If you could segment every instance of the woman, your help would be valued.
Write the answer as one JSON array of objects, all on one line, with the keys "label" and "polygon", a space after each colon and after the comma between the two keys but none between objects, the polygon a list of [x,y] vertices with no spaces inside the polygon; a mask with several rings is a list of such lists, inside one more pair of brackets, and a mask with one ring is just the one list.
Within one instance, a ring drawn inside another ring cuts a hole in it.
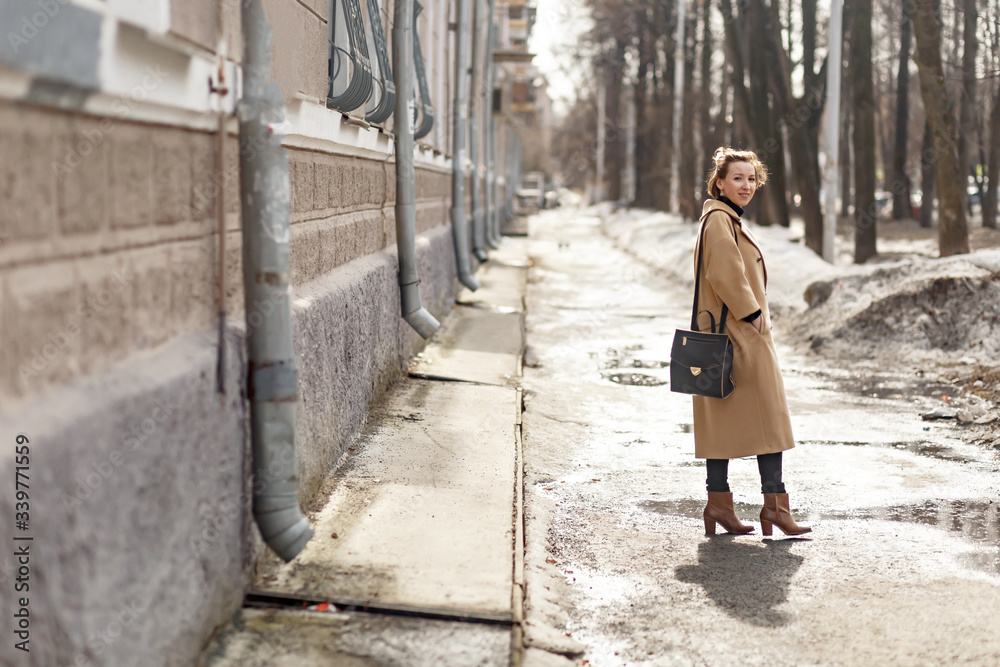
[{"label": "woman", "polygon": [[714,534],[717,522],[732,535],[752,533],[755,528],[742,524],[735,514],[728,479],[729,459],[756,455],[765,501],[759,517],[763,534],[769,537],[775,524],[788,536],[811,532],[811,528],[798,526],[790,514],[788,496],[782,481],[782,452],[794,446],[787,404],[771,332],[769,312],[765,294],[767,275],[760,246],[740,218],[758,187],[766,183],[766,169],[754,152],[722,147],[715,152],[707,186],[712,199],[705,201],[702,218],[703,231],[695,248],[695,267],[700,260],[702,276],[698,308],[698,330],[711,331],[713,324],[721,321],[723,303],[729,307],[725,328],[735,348],[732,378],[736,389],[725,399],[694,396],[695,458],[706,458],[708,502],[703,515],[707,534]]}]

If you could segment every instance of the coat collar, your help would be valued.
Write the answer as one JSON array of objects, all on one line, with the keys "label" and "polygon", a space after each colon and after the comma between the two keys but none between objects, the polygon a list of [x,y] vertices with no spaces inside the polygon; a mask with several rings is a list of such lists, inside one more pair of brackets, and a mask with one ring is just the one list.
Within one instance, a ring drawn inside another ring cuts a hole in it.
[{"label": "coat collar", "polygon": [[727,214],[734,219],[738,223],[742,222],[739,215],[728,205],[720,201],[713,198],[714,199],[708,199],[704,202],[703,209],[702,218],[704,218],[710,213],[714,211],[721,211]]},{"label": "coat collar", "polygon": [[767,281],[767,273],[766,266],[763,262],[763,252],[755,238],[747,227],[742,225],[742,221],[738,214],[729,206],[723,202],[715,199],[707,199],[703,206],[702,221],[711,213],[715,211],[720,211],[729,215],[735,222],[741,234],[757,249],[760,254],[764,276],[765,288]]}]

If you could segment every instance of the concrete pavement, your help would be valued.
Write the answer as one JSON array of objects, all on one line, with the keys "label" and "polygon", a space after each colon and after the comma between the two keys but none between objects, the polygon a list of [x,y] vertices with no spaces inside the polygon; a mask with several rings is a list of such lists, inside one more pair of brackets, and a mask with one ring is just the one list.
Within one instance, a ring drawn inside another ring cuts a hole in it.
[{"label": "concrete pavement", "polygon": [[[482,289],[459,295],[459,303],[404,380],[388,393],[344,462],[327,480],[327,503],[312,514],[318,535],[295,563],[263,562],[248,607],[217,634],[204,656],[205,665],[524,665],[531,667],[582,665],[992,665],[1000,663],[1000,639],[993,611],[1000,608],[1000,528],[998,462],[993,453],[964,443],[950,425],[926,424],[906,394],[907,380],[887,372],[877,380],[899,388],[899,394],[882,398],[859,390],[874,381],[849,366],[821,365],[781,345],[781,321],[775,325],[798,446],[786,455],[785,476],[797,518],[816,530],[802,539],[718,536],[703,535],[704,466],[693,458],[690,398],[669,392],[669,347],[674,329],[687,323],[690,291],[614,245],[590,212],[560,210],[535,217],[529,239],[509,239],[479,272]],[[741,518],[755,524],[761,501],[755,462],[736,460],[729,476]]]},{"label": "concrete pavement", "polygon": [[[950,425],[927,425],[907,391],[882,399],[857,390],[867,384],[853,368],[796,356],[781,344],[780,320],[776,333],[798,446],[785,456],[785,477],[796,516],[815,531],[801,540],[756,535],[705,537],[700,515],[705,499],[704,463],[694,460],[690,398],[669,392],[667,363],[674,328],[687,325],[691,291],[637,260],[602,235],[600,220],[592,214],[554,212],[533,219],[528,253],[532,260],[527,297],[524,435],[526,544],[526,639],[535,623],[549,628],[537,641],[591,665],[1000,665],[1000,639],[995,612],[1000,606],[1000,520],[995,452],[964,444]],[[755,461],[733,461],[730,477],[740,517],[755,525],[761,502]],[[907,377],[898,377],[891,386],[906,387]]]},{"label": "concrete pavement", "polygon": [[523,296],[527,269],[524,240],[511,239],[479,270],[480,291],[460,294],[457,305],[411,368],[410,377],[394,385],[369,417],[365,429],[324,485],[325,504],[310,516],[316,536],[291,564],[282,564],[272,555],[262,560],[247,605],[230,624],[218,632],[202,657],[204,665],[425,665],[429,666],[506,665],[520,658],[521,561],[514,556],[523,540],[519,510],[520,390],[517,385],[523,342]]}]

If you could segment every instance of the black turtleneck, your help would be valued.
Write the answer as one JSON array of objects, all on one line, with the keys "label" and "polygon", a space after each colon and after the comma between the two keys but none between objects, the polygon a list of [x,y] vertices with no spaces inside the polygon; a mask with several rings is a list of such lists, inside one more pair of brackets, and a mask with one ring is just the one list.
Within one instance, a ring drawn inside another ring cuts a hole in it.
[{"label": "black turtleneck", "polygon": [[724,195],[719,194],[718,200],[726,204],[736,212],[738,216],[742,217],[744,213],[744,209],[733,202],[729,198]]},{"label": "black turtleneck", "polygon": [[[719,201],[727,205],[741,217],[744,213],[744,209],[733,202],[726,196],[720,194],[718,198]],[[762,311],[759,309],[742,320],[751,324],[758,317],[762,315]]]}]

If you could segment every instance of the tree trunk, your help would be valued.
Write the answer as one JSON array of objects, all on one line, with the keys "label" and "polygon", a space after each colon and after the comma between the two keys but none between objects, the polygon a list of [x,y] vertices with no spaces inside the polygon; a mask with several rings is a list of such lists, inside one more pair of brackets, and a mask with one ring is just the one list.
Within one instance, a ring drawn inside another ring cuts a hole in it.
[{"label": "tree trunk", "polygon": [[771,35],[772,39],[765,39],[765,52],[750,58],[749,68],[751,88],[750,93],[752,109],[750,114],[755,139],[754,144],[755,151],[767,165],[770,174],[768,186],[760,191],[758,198],[756,221],[763,225],[779,224],[788,227],[789,217],[786,194],[783,133],[775,115],[771,110],[769,97],[771,82],[768,62],[778,62],[778,55],[773,52],[775,47],[780,48],[778,26],[773,24],[764,0],[751,0],[748,8],[750,33],[757,35]]},{"label": "tree trunk", "polygon": [[605,187],[606,199],[610,201],[619,201],[622,197],[621,185],[624,168],[624,130],[622,120],[622,104],[624,60],[625,45],[621,38],[615,36],[613,50],[610,55],[607,72],[606,123],[606,183]]},{"label": "tree trunk", "polygon": [[921,156],[921,187],[922,195],[919,221],[922,228],[929,228],[933,226],[935,190],[935,154],[933,146],[933,136],[930,124],[928,121],[925,125]]},{"label": "tree trunk", "polygon": [[[819,195],[818,134],[812,132],[814,121],[821,117],[824,105],[824,94],[826,61],[822,67],[822,79],[808,69],[805,73],[805,79],[809,81],[802,99],[797,99],[792,96],[791,64],[787,55],[779,46],[773,32],[769,32],[769,66],[772,72],[775,106],[776,111],[789,134],[791,160],[801,201],[801,209],[805,224],[806,246],[818,253],[822,253],[823,217]],[[771,5],[772,22],[776,20],[777,3]]]},{"label": "tree trunk", "polygon": [[875,203],[875,161],[874,88],[872,66],[872,0],[855,0],[851,34],[850,62],[854,128],[853,132],[855,199],[855,263],[862,263],[876,255],[877,210]]},{"label": "tree trunk", "polygon": [[[704,166],[698,182],[699,188],[703,199],[709,196],[705,190],[705,177],[712,165],[712,155],[721,142],[717,136],[716,131],[717,126],[711,114],[713,36],[711,28],[711,6],[710,2],[705,2],[702,20],[701,71],[700,109],[702,137],[702,149],[703,155],[695,163]],[[724,97],[720,101],[721,112],[723,121],[726,106]],[[724,75],[721,83],[724,96],[726,88]]]},{"label": "tree trunk", "polygon": [[816,84],[815,57],[817,26],[817,0],[802,0],[801,4],[802,10],[802,34],[804,81],[807,89]]},{"label": "tree trunk", "polygon": [[683,77],[684,87],[680,154],[678,199],[680,212],[684,219],[692,220],[700,217],[700,209],[696,216],[694,191],[699,160],[695,153],[694,136],[695,108],[697,95],[693,88],[695,64],[695,55],[697,20],[697,6],[695,5],[685,19],[685,43],[683,47],[685,56]]},{"label": "tree trunk", "polygon": [[990,119],[989,140],[989,150],[987,170],[988,184],[983,199],[983,227],[997,229],[998,191],[1000,184],[1000,86],[998,86],[993,102]]},{"label": "tree trunk", "polygon": [[[850,72],[848,68],[842,65],[841,88],[841,123],[839,164],[841,169],[840,178],[841,208],[840,217],[847,218],[850,214],[850,209],[853,201],[852,192],[852,164],[851,135],[853,106],[852,101]],[[844,0],[843,25],[844,33],[843,54],[849,57],[850,49],[850,32],[852,23],[854,0]]]},{"label": "tree trunk", "polygon": [[655,192],[657,185],[654,178],[655,160],[655,135],[657,123],[650,121],[656,114],[650,112],[648,102],[649,80],[655,54],[654,45],[655,41],[646,27],[648,24],[647,15],[644,8],[640,13],[640,28],[638,36],[638,75],[635,92],[636,126],[634,152],[635,156],[636,184],[635,206],[647,208],[654,208],[656,203]]},{"label": "tree trunk", "polygon": [[[826,97],[826,68],[829,64],[824,60],[819,72],[815,71],[816,24],[816,0],[803,0],[803,35],[804,99],[808,108],[814,112],[805,121],[808,149],[811,157],[807,166],[812,174],[812,180],[816,183],[817,192],[822,179],[819,163],[819,137]],[[805,196],[800,189],[804,201]]]},{"label": "tree trunk", "polygon": [[893,167],[891,192],[893,199],[892,216],[894,220],[912,219],[911,184],[906,168],[908,147],[909,101],[909,66],[912,36],[911,22],[909,14],[909,0],[903,0],[900,34],[900,60],[897,79],[897,90],[894,151],[892,163]]},{"label": "tree trunk", "polygon": [[954,140],[954,123],[950,111],[941,58],[940,23],[935,13],[934,0],[914,0],[913,20],[922,95],[932,134],[935,163],[935,178],[939,195],[938,227],[939,235],[939,252],[942,257],[969,251],[968,234],[964,204],[964,182],[958,161],[958,152]]},{"label": "tree trunk", "polygon": [[676,47],[676,25],[677,15],[675,3],[654,3],[654,25],[658,26],[653,35],[663,35],[662,44],[655,45],[656,50],[664,54],[662,66],[659,62],[660,57],[656,56],[654,93],[655,137],[656,148],[654,173],[656,181],[655,198],[655,208],[666,211],[671,208],[670,196],[672,185],[672,159],[675,148],[672,143],[672,131],[674,115],[674,98],[673,77]]},{"label": "tree trunk", "polygon": [[[971,172],[972,157],[978,155],[976,119],[976,55],[978,47],[978,40],[976,35],[977,13],[976,0],[962,0],[964,15],[963,58],[962,63],[963,71],[962,82],[961,127],[958,140],[959,163],[958,161],[962,189],[964,194],[968,177]],[[971,216],[971,204],[968,212]]]},{"label": "tree trunk", "polygon": [[726,56],[731,68],[729,83],[732,87],[733,97],[732,123],[734,136],[731,142],[736,146],[744,140],[751,144],[755,144],[750,95],[745,83],[746,69],[744,65],[743,48],[739,30],[735,26],[738,19],[734,13],[731,0],[721,0],[726,46]]}]

